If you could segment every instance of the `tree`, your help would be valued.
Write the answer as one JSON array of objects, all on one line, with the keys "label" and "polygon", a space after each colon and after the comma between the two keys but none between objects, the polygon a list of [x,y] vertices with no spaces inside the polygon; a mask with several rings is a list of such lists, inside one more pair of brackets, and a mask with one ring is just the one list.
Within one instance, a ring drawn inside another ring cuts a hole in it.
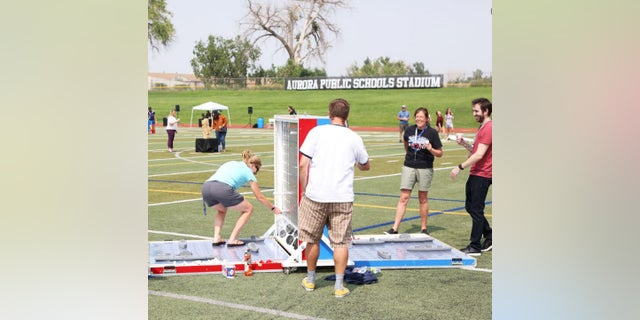
[{"label": "tree", "polygon": [[255,69],[253,73],[249,74],[249,77],[277,77],[278,72],[276,67],[272,64],[270,68],[271,69],[265,69],[261,66],[259,66]]},{"label": "tree", "polygon": [[194,57],[191,61],[191,65],[195,76],[202,80],[206,88],[210,88],[212,83],[215,78],[245,78],[250,71],[255,68],[255,63],[260,56],[261,52],[246,40],[242,40],[239,36],[233,39],[226,39],[209,35],[207,44],[201,41],[197,42],[193,50]]},{"label": "tree", "polygon": [[413,64],[413,68],[409,70],[409,74],[414,75],[428,75],[431,73],[424,67],[424,63],[420,62],[417,62]]},{"label": "tree", "polygon": [[315,77],[326,76],[326,71],[323,69],[309,69],[305,68],[302,64],[295,64],[291,59],[287,59],[287,64],[283,66],[278,68],[277,72],[278,76],[283,78],[288,77]]},{"label": "tree", "polygon": [[490,76],[484,77],[483,74],[482,70],[478,69],[474,70],[471,78],[470,76],[467,80],[470,84],[470,86],[474,87],[485,86],[491,86],[492,84],[492,77]]},{"label": "tree", "polygon": [[172,17],[172,13],[166,9],[166,0],[148,0],[148,37],[149,43],[152,49],[158,51],[160,46],[166,47],[171,43],[175,34],[175,30],[170,18]]},{"label": "tree", "polygon": [[248,75],[251,77],[277,77],[281,78],[292,77],[326,77],[326,70],[317,68],[313,69],[306,69],[302,64],[295,65],[289,58],[286,65],[278,67],[272,64],[270,69],[265,69],[260,66],[256,68],[254,72]]},{"label": "tree", "polygon": [[331,34],[338,36],[340,32],[338,27],[330,21],[330,14],[341,8],[348,8],[347,4],[348,0],[292,0],[282,7],[275,4],[262,4],[257,0],[247,0],[248,6],[248,13],[243,19],[242,25],[246,26],[245,34],[248,39],[253,39],[254,44],[262,40],[275,39],[287,53],[293,64],[300,65],[313,58],[318,58],[323,64],[326,51],[331,47],[329,38]]},{"label": "tree", "polygon": [[473,73],[472,78],[469,80],[479,80],[483,79],[483,73],[480,69],[476,69]]},{"label": "tree", "polygon": [[367,57],[364,62],[362,67],[358,67],[357,63],[354,63],[348,70],[348,76],[367,76],[390,75],[402,75],[409,74],[410,68],[402,61],[397,61],[395,62],[391,61],[389,57],[379,57],[373,62]]}]

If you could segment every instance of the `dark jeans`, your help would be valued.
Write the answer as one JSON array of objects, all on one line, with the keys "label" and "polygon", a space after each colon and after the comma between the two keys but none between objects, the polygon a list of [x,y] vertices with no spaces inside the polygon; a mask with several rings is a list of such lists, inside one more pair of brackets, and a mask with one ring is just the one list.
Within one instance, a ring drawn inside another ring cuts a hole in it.
[{"label": "dark jeans", "polygon": [[226,143],[225,139],[226,137],[227,131],[216,131],[216,138],[221,146],[222,146],[222,149],[226,149]]},{"label": "dark jeans", "polygon": [[176,130],[169,129],[167,130],[168,138],[168,142],[167,144],[168,148],[173,149],[173,144],[176,132]]},{"label": "dark jeans", "polygon": [[470,237],[470,246],[477,249],[481,249],[481,240],[483,235],[488,240],[492,240],[492,230],[490,225],[484,214],[485,203],[489,188],[492,183],[492,178],[488,178],[472,175],[470,175],[466,183],[466,195],[465,208],[471,217],[472,219],[472,225]]}]

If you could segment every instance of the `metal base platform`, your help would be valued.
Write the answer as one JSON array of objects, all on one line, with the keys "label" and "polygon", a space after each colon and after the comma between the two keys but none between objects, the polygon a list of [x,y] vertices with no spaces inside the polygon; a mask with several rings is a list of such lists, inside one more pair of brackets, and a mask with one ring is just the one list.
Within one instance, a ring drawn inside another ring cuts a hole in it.
[{"label": "metal base platform", "polygon": [[149,271],[150,275],[168,275],[202,273],[222,273],[223,265],[234,264],[237,272],[244,271],[244,253],[253,246],[255,250],[250,250],[252,257],[252,271],[257,272],[276,272],[283,271],[282,263],[290,256],[271,238],[253,240],[243,239],[245,246],[229,247],[225,245],[212,246],[212,240],[197,240],[155,241],[149,242]]},{"label": "metal base platform", "polygon": [[[252,271],[257,272],[283,272],[287,274],[299,267],[305,267],[307,263],[294,255],[290,255],[277,241],[274,237],[243,239],[246,244],[238,247],[212,246],[211,240],[189,240],[155,241],[149,242],[149,275],[158,276],[217,273],[222,273],[224,265],[234,265],[238,273],[244,271],[244,253],[249,250],[252,256]],[[430,236],[422,234],[402,234],[398,235],[355,235],[350,250],[350,259],[349,264],[358,267],[365,266],[383,269],[440,268],[475,267],[476,263],[475,259]],[[318,266],[333,266],[333,260],[325,257]],[[323,245],[324,257],[333,255],[328,245]],[[302,251],[305,243],[302,243],[298,252]]]},{"label": "metal base platform", "polygon": [[430,236],[423,234],[400,234],[398,235],[363,235],[355,236],[349,254],[350,258],[356,267],[366,266],[384,269],[417,268],[430,268],[475,267],[477,260]]}]

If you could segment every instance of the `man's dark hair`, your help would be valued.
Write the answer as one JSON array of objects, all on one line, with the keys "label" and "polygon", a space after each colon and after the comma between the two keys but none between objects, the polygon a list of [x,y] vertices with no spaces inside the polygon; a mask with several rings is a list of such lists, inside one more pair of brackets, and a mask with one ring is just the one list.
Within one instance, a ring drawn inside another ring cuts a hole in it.
[{"label": "man's dark hair", "polygon": [[488,116],[491,116],[492,110],[492,104],[488,99],[484,98],[477,98],[472,101],[472,106],[477,105],[475,104],[480,104],[480,109],[481,107],[482,112],[486,111],[488,112]]},{"label": "man's dark hair", "polygon": [[349,113],[350,109],[350,105],[345,99],[339,98],[330,102],[329,107],[329,113],[330,117],[338,117],[344,119],[342,120],[347,120]]}]

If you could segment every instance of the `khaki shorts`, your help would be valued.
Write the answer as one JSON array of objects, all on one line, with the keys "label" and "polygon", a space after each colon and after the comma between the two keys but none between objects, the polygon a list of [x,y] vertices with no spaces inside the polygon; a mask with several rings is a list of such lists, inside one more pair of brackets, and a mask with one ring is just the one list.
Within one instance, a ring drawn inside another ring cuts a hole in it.
[{"label": "khaki shorts", "polygon": [[416,169],[405,166],[402,167],[400,189],[412,190],[416,183],[418,184],[418,191],[428,191],[430,189],[434,171],[433,168]]},{"label": "khaki shorts", "polygon": [[350,246],[352,234],[351,222],[353,207],[353,203],[349,202],[339,203],[321,203],[313,201],[304,196],[301,201],[298,213],[299,235],[299,240],[311,243],[320,243],[325,224],[328,230],[330,243],[333,248],[346,247]]}]

